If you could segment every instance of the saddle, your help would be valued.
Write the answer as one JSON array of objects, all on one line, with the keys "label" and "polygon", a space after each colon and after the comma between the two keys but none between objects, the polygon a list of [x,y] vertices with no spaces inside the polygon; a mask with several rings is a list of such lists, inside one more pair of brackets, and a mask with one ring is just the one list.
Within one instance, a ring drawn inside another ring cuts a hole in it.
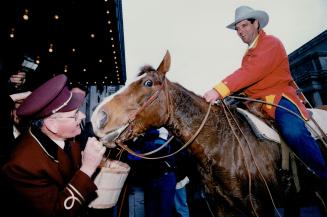
[{"label": "saddle", "polygon": [[[270,123],[268,125],[267,120],[263,119],[261,115],[261,118],[260,118],[249,111],[241,108],[237,108],[238,113],[240,113],[248,122],[255,134],[259,139],[267,139],[274,142],[281,143],[281,138],[274,126]],[[307,127],[314,139],[318,139],[324,137],[323,133],[327,134],[327,111],[319,109],[308,109],[312,115],[310,120],[305,123]],[[321,129],[321,130],[317,126],[314,122],[315,120],[317,124],[318,124]]]},{"label": "saddle", "polygon": [[[297,173],[297,168],[294,154],[290,150],[277,131],[276,128],[271,120],[264,117],[263,113],[258,113],[258,110],[253,109],[246,110],[238,107],[237,112],[242,115],[249,124],[258,139],[265,139],[281,144],[282,162],[281,168],[282,176],[287,175],[290,168],[290,162],[291,166],[292,175],[295,186],[297,193],[300,189],[300,182]],[[312,115],[310,120],[305,123],[307,127],[314,139],[324,138],[327,132],[327,111],[320,109],[308,109]],[[323,154],[325,159],[327,159],[327,147],[320,144],[320,148]],[[281,179],[288,179],[290,178],[283,178]]]}]

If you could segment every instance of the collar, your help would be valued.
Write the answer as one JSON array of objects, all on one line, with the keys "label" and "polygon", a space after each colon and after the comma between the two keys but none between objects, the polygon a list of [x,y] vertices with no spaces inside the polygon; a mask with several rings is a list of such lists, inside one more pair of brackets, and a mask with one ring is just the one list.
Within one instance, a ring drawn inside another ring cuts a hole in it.
[{"label": "collar", "polygon": [[21,133],[20,132],[14,124],[13,127],[13,134],[16,139]]},{"label": "collar", "polygon": [[255,39],[250,45],[248,48],[248,50],[256,47],[258,43],[262,38],[263,37],[267,34],[264,32],[265,31],[261,29],[259,32],[259,33]]},{"label": "collar", "polygon": [[65,141],[61,140],[58,140],[50,139],[55,143],[62,149],[64,149],[65,145]]},{"label": "collar", "polygon": [[34,126],[33,125],[30,129],[30,133],[35,139],[46,154],[56,162],[59,163],[57,155],[59,146],[52,140],[47,136],[38,128]]},{"label": "collar", "polygon": [[259,33],[254,40],[250,45],[248,48],[248,49],[252,49],[252,48],[256,47],[259,36]]}]

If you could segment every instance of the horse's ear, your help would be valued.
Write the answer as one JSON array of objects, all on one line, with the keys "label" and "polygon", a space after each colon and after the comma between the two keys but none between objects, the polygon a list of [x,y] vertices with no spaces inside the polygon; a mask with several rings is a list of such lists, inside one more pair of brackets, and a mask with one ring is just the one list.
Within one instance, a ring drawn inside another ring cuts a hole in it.
[{"label": "horse's ear", "polygon": [[157,69],[157,70],[159,73],[163,73],[165,75],[169,70],[171,62],[171,59],[169,51],[167,49],[167,51],[162,61]]}]

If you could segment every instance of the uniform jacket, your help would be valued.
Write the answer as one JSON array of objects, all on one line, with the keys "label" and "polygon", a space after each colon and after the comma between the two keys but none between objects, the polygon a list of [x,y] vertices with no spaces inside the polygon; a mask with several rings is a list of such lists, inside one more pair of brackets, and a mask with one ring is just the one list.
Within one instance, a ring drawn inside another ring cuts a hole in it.
[{"label": "uniform jacket", "polygon": [[[23,136],[21,141],[13,152],[11,159],[3,166],[3,171],[9,182],[15,191],[28,207],[35,211],[37,216],[78,216],[78,213],[90,199],[95,196],[96,187],[91,178],[81,171],[79,169],[81,165],[81,151],[78,143],[74,143],[70,144],[70,152],[71,157],[62,149],[38,129],[31,128],[27,134]],[[16,208],[21,210],[21,207]]]},{"label": "uniform jacket", "polygon": [[[249,97],[255,99],[260,99],[273,104],[278,105],[282,95],[296,105],[305,119],[309,118],[308,112],[298,96],[296,92],[296,89],[290,72],[288,58],[284,47],[280,40],[273,36],[267,34],[262,30],[260,30],[258,39],[255,45],[247,51],[242,60],[241,67],[224,79],[214,87],[223,98],[236,92],[242,91]],[[275,107],[266,103],[263,107],[263,109],[271,118],[275,117]]]}]

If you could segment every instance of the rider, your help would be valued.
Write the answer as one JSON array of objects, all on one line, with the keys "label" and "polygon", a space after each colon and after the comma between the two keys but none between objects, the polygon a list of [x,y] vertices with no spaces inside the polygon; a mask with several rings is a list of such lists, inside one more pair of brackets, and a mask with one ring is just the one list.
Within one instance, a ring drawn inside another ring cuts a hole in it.
[{"label": "rider", "polygon": [[[262,100],[268,103],[260,107],[270,118],[274,119],[284,140],[295,153],[306,165],[312,171],[321,177],[327,180],[327,166],[318,145],[307,129],[304,122],[300,117],[307,121],[310,118],[309,113],[298,96],[296,88],[290,72],[288,58],[284,47],[281,41],[277,38],[271,35],[267,35],[263,29],[268,23],[269,17],[266,12],[259,10],[255,10],[247,6],[239,6],[235,12],[235,21],[226,27],[230,29],[235,30],[242,41],[248,45],[248,49],[243,58],[242,63],[240,68],[236,70],[211,89],[204,93],[204,97],[207,102],[213,103],[218,99],[222,99],[238,91],[242,91],[249,97]],[[299,117],[291,113],[283,108],[285,108],[299,115]]]}]

